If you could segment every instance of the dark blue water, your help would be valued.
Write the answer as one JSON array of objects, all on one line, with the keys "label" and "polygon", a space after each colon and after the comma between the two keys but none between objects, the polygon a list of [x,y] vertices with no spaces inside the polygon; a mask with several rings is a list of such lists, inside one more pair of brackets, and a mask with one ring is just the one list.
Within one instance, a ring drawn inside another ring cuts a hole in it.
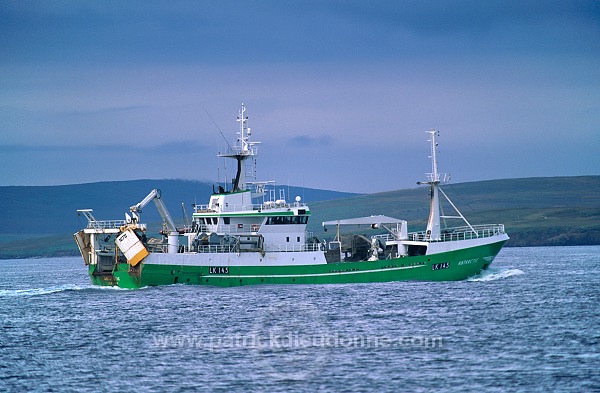
[{"label": "dark blue water", "polygon": [[600,390],[600,247],[571,247],[563,248],[504,248],[489,271],[469,281],[438,283],[411,282],[355,285],[305,286],[263,286],[232,288],[199,287],[178,285],[131,290],[91,287],[80,258],[67,258],[0,261],[0,391],[311,391],[512,391],[587,391]]}]

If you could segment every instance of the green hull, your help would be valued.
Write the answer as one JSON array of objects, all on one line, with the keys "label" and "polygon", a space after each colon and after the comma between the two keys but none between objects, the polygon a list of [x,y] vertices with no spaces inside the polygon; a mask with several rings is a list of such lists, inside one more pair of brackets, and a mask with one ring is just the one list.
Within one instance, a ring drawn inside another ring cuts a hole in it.
[{"label": "green hull", "polygon": [[208,266],[162,265],[141,263],[135,267],[122,263],[118,264],[111,273],[97,274],[95,265],[89,265],[89,273],[93,283],[97,285],[114,286],[133,289],[148,286],[184,284],[220,286],[232,286],[270,284],[328,284],[385,282],[409,280],[440,281],[462,280],[478,274],[490,264],[502,247],[505,241],[498,242],[460,250],[430,255],[408,257],[376,261],[331,263],[318,265],[280,266],[231,266],[216,272]]}]

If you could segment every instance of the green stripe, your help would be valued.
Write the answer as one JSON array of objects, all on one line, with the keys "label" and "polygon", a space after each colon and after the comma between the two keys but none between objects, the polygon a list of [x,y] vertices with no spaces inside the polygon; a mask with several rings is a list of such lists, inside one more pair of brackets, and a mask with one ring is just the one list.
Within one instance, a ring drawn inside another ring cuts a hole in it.
[{"label": "green stripe", "polygon": [[[193,213],[194,218],[195,217],[255,217],[278,216],[296,216],[293,211],[271,212],[260,212],[258,211],[254,213],[238,213],[234,212],[216,213]],[[309,216],[311,215],[310,211],[306,210],[305,214],[298,214],[298,216],[306,215]]]},{"label": "green stripe", "polygon": [[417,265],[415,266],[409,266],[390,268],[383,268],[372,270],[350,271],[345,271],[325,273],[303,274],[290,274],[268,275],[210,275],[210,277],[231,278],[270,278],[313,277],[320,276],[318,277],[327,276],[353,274],[358,274],[373,273],[377,272],[379,273],[383,270],[389,271],[398,270],[420,268],[426,265]]}]

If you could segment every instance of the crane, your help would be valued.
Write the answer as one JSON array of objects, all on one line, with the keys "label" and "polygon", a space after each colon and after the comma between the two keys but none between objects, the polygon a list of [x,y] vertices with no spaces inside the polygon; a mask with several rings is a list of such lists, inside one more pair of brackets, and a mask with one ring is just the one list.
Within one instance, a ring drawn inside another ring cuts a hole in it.
[{"label": "crane", "polygon": [[174,222],[161,197],[161,191],[158,189],[153,189],[142,201],[130,207],[134,221],[138,221],[139,217],[138,213],[141,213],[143,208],[151,201],[153,200],[162,219],[168,234],[168,253],[176,253],[179,246],[179,234]]}]

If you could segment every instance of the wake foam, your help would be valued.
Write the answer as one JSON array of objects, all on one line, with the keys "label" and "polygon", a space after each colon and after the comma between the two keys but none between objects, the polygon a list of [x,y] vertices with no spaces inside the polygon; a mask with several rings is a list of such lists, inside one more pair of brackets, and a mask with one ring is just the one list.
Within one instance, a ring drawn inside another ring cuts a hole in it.
[{"label": "wake foam", "polygon": [[482,282],[493,281],[503,279],[510,277],[524,274],[523,270],[517,269],[508,269],[504,270],[498,269],[488,269],[473,277],[467,279],[467,281],[478,282]]},{"label": "wake foam", "polygon": [[62,285],[54,286],[43,288],[12,289],[0,290],[0,297],[7,297],[30,296],[36,296],[49,294],[58,292],[69,291],[75,291],[89,289],[92,287],[90,286],[82,286],[71,284],[66,284]]}]

